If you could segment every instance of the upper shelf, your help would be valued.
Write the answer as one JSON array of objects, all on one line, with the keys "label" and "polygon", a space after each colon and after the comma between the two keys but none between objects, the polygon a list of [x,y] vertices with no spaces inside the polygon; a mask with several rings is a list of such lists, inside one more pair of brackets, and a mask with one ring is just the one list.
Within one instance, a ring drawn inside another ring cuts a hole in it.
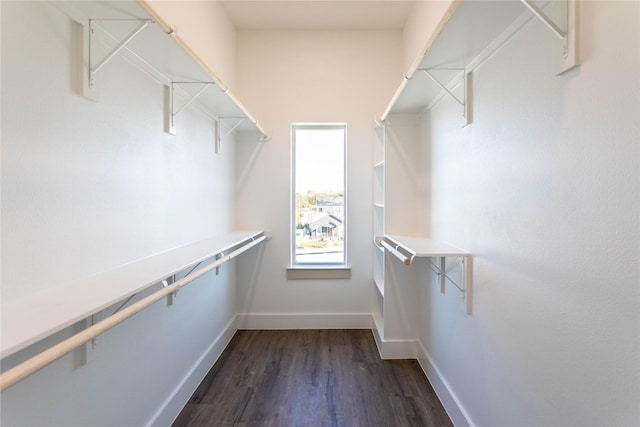
[{"label": "upper shelf", "polygon": [[265,234],[259,231],[235,232],[210,238],[188,245],[173,249],[126,264],[118,268],[67,284],[13,300],[3,300],[1,307],[2,318],[0,335],[2,336],[0,354],[2,359],[38,341],[137,293],[173,275],[244,243],[249,243]]},{"label": "upper shelf", "polygon": [[[168,34],[159,18],[152,15],[144,3],[133,0],[125,1],[77,1],[53,2],[54,5],[88,28],[88,23],[91,19],[95,34],[99,30],[102,43],[113,49],[133,31],[140,21],[147,20],[151,22],[127,42],[119,52],[137,63],[142,63],[143,68],[155,77],[159,77],[168,85],[175,81],[181,99],[176,100],[176,109],[187,103],[205,84],[184,84],[184,82],[202,82],[211,83],[205,91],[197,97],[197,103],[218,119],[246,119],[235,128],[243,132],[259,132],[266,138],[266,134],[257,121],[211,70],[207,69],[202,60],[175,34]],[[96,79],[100,79],[101,70],[97,70]],[[228,128],[236,124],[222,124]]]},{"label": "upper shelf", "polygon": [[[465,93],[468,89],[462,77],[471,72],[510,37],[537,14],[531,12],[532,7],[537,9],[542,20],[547,20],[546,12],[551,14],[551,19],[559,23],[565,36],[556,46],[558,54],[558,75],[576,66],[576,15],[575,0],[568,0],[552,2],[547,1],[537,2],[545,7],[539,7],[532,0],[459,0],[454,6],[453,12],[442,19],[446,22],[439,26],[440,32],[431,37],[432,42],[416,69],[409,70],[396,92],[381,119],[385,120],[389,113],[413,113],[421,111],[432,104],[445,91],[442,86],[451,91],[460,82],[464,88]],[[460,103],[466,105],[466,99],[470,94],[455,92]],[[434,78],[429,77],[423,70],[428,70]],[[433,78],[440,83],[435,83]]]},{"label": "upper shelf", "polygon": [[[418,70],[428,68],[451,68],[456,69],[465,68],[475,59],[506,29],[521,15],[527,10],[519,0],[489,1],[479,1],[461,0],[445,25],[441,26],[441,32],[431,37],[434,41],[418,66]],[[436,85],[422,71],[410,70],[409,80],[402,83],[396,95],[387,109],[384,119],[389,112],[398,113],[407,113],[421,111],[437,96],[443,91]],[[438,71],[438,78],[445,86],[462,73],[454,70]]]}]

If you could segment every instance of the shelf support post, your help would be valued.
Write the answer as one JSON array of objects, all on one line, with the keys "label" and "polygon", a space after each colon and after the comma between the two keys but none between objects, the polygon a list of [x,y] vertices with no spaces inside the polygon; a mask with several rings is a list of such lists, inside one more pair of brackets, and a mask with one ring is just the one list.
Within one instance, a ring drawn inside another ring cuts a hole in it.
[{"label": "shelf support post", "polygon": [[[175,122],[175,117],[188,106],[192,104],[208,87],[216,83],[210,82],[203,82],[197,81],[193,82],[189,81],[182,82],[176,81],[177,82],[172,82],[168,90],[169,94],[168,95],[167,109],[166,114],[168,123],[167,132],[172,135],[176,135]],[[199,84],[203,85],[195,94],[191,95],[187,102],[177,109],[175,105],[175,85],[179,85],[181,84]]]},{"label": "shelf support post", "polygon": [[466,309],[466,313],[471,316],[472,312],[472,303],[473,273],[473,256],[464,256],[462,259],[463,265],[463,269],[464,291],[463,295],[465,300]]},{"label": "shelf support post", "polygon": [[440,256],[442,257],[439,257],[440,263],[439,261],[440,266],[439,269],[440,289],[442,294],[446,293],[445,292],[446,286],[446,275],[444,274],[446,270],[446,259],[444,256]]},{"label": "shelf support post", "polygon": [[[171,276],[166,279],[160,282],[161,283],[164,289],[176,281],[174,276]],[[169,306],[173,305],[174,301],[174,296],[175,298],[176,293],[172,293],[167,295],[167,306]]]},{"label": "shelf support post", "polygon": [[[215,260],[217,261],[224,257],[226,255],[222,252],[221,252],[217,254],[216,253]],[[217,266],[215,269],[215,274],[218,275],[219,275],[220,271],[220,266]]]},{"label": "shelf support post", "polygon": [[[92,55],[89,55],[89,72],[90,76],[89,81],[89,85],[92,89],[95,85],[96,73],[105,65],[138,34],[149,24],[155,22],[152,20],[139,20],[140,24],[131,32],[102,59],[94,66],[92,62]],[[94,33],[93,23],[101,20],[89,20],[89,29],[90,49],[95,52],[94,39],[93,35]]]}]

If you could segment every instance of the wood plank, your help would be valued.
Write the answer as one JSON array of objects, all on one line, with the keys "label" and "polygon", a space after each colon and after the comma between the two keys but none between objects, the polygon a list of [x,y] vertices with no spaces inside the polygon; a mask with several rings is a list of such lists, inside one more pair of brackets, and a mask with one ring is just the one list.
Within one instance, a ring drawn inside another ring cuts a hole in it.
[{"label": "wood plank", "polygon": [[380,360],[371,330],[283,330],[274,331],[240,330],[207,375],[174,423],[175,427],[198,426],[373,426],[453,426],[416,360]]}]

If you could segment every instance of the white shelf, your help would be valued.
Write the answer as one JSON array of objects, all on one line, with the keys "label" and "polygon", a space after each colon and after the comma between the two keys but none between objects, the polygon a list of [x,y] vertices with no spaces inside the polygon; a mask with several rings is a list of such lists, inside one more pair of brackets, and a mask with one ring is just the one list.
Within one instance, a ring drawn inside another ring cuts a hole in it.
[{"label": "white shelf", "polygon": [[464,256],[471,256],[470,252],[455,247],[429,238],[411,236],[385,235],[386,239],[391,241],[402,247],[407,249],[414,254],[414,257],[441,257]]},{"label": "white shelf", "polygon": [[[525,14],[527,10],[520,0],[489,1],[485,0],[461,0],[447,22],[441,26],[441,32],[431,37],[434,41],[418,66],[418,69],[450,68],[457,69],[467,69],[482,56],[499,36],[513,24],[521,15]],[[444,92],[424,72],[411,70],[412,74],[409,80],[400,85],[386,112],[401,113],[414,113],[423,110]],[[462,71],[448,70],[436,70],[432,72],[445,87],[462,75]]]},{"label": "white shelf", "polygon": [[[194,103],[214,117],[223,119],[221,126],[228,129],[236,123],[225,123],[226,119],[247,118],[234,129],[243,132],[259,132],[266,137],[264,130],[239,101],[218,78],[212,71],[204,68],[202,59],[180,39],[179,30],[176,37],[170,36],[159,17],[153,17],[147,9],[151,7],[142,2],[133,0],[123,1],[89,1],[53,2],[53,4],[75,20],[84,25],[88,32],[88,19],[93,20],[102,43],[110,48],[115,46],[129,34],[137,25],[136,20],[150,20],[154,21],[131,39],[118,53],[142,68],[149,74],[168,85],[172,82],[207,82],[214,83],[201,94]],[[177,109],[185,104],[203,85],[191,84],[176,84],[176,91],[181,99],[176,99]],[[97,70],[96,80],[99,85],[103,70]],[[84,63],[83,74],[88,72]],[[103,68],[109,67],[108,62]]]},{"label": "white shelf", "polygon": [[241,243],[260,236],[264,233],[260,231],[239,231],[210,238],[134,261],[112,270],[14,300],[2,300],[1,311],[1,338],[0,357],[3,358],[94,314],[202,261],[209,259],[221,252],[225,252]]},{"label": "white shelf", "polygon": [[[440,258],[440,266],[430,263],[432,268],[438,274],[440,281],[441,292],[445,293],[445,284],[447,280],[453,283],[463,294],[467,314],[472,314],[473,268],[473,258],[471,252],[428,238],[412,236],[385,235],[386,244],[390,244],[386,249],[400,260],[406,265],[411,265],[415,258]],[[447,275],[446,266],[446,257],[460,257],[462,261],[462,270],[461,284],[458,284]]]}]

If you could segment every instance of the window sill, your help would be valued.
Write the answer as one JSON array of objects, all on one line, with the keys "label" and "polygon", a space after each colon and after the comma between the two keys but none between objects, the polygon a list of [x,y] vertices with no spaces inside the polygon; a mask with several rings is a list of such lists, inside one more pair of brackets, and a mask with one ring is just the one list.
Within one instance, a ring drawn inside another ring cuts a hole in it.
[{"label": "window sill", "polygon": [[343,266],[331,265],[329,266],[291,266],[286,269],[286,276],[287,280],[303,280],[326,279],[351,279],[351,270],[350,266]]}]

